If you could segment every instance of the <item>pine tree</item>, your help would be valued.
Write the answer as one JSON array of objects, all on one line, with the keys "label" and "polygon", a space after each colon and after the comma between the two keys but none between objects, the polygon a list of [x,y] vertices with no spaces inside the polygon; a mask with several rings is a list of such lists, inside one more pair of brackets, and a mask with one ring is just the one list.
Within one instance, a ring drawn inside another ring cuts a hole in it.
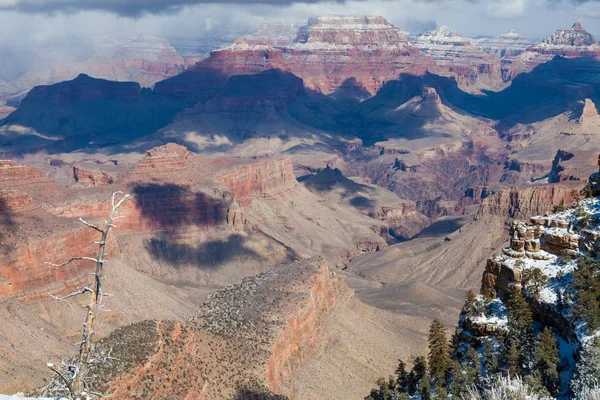
[{"label": "pine tree", "polygon": [[600,327],[600,269],[599,264],[590,259],[581,257],[578,261],[578,265],[573,275],[573,284],[576,290],[576,301],[575,312],[578,316],[586,321],[589,331],[592,332]]},{"label": "pine tree", "polygon": [[517,341],[509,339],[507,343],[506,361],[508,366],[508,371],[511,376],[522,376],[521,357],[521,353],[518,347]]},{"label": "pine tree", "polygon": [[582,351],[580,359],[577,364],[577,372],[571,383],[571,387],[575,395],[575,398],[579,398],[583,391],[587,389],[592,388],[596,385],[600,385],[600,338],[596,337],[592,342],[587,344]]},{"label": "pine tree", "polygon": [[401,360],[399,360],[399,363],[397,368],[395,372],[396,373],[397,383],[397,387],[399,392],[405,392],[408,390],[409,382],[409,374],[406,368],[406,364]]},{"label": "pine tree", "polygon": [[499,361],[490,340],[486,340],[484,344],[483,355],[485,371],[486,371],[486,376],[490,376],[497,373],[499,368]]},{"label": "pine tree", "polygon": [[465,302],[462,309],[462,313],[467,317],[470,317],[474,315],[475,309],[476,297],[473,291],[469,290],[467,294]]},{"label": "pine tree", "polygon": [[[535,341],[533,327],[533,317],[531,309],[524,297],[520,289],[514,288],[509,292],[508,303],[508,323],[509,333],[506,344],[507,350],[507,361],[512,373],[519,371],[523,374],[527,375],[531,373],[535,362]],[[517,366],[515,357],[518,355],[519,361]]]},{"label": "pine tree", "polygon": [[551,330],[546,326],[540,335],[536,350],[536,366],[540,376],[542,384],[546,387],[551,394],[555,396],[560,392],[560,377],[557,366],[560,361],[559,351],[556,340]]},{"label": "pine tree", "polygon": [[408,393],[413,396],[421,386],[422,382],[425,380],[427,371],[427,362],[425,357],[419,356],[414,361],[413,367],[409,375],[409,382]]},{"label": "pine tree", "polygon": [[445,327],[439,320],[435,319],[432,323],[430,328],[428,341],[429,345],[429,355],[428,359],[429,365],[430,378],[440,384],[444,382],[450,365],[450,347]]}]

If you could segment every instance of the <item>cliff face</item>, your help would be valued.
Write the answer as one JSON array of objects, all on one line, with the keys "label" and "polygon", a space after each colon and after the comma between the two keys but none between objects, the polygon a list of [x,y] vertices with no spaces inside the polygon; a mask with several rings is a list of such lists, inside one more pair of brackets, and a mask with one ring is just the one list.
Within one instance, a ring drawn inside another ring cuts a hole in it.
[{"label": "cliff face", "polygon": [[266,378],[270,390],[275,393],[286,393],[292,400],[294,397],[293,381],[295,373],[308,358],[318,351],[321,344],[321,337],[323,326],[328,314],[335,306],[339,296],[344,287],[343,281],[336,275],[330,272],[326,264],[322,264],[320,273],[313,276],[313,285],[309,293],[308,304],[296,314],[288,317],[284,330],[278,337],[274,339],[272,352],[267,363]]},{"label": "cliff face", "polygon": [[526,51],[515,57],[508,57],[503,60],[502,71],[505,80],[510,80],[522,73],[528,72],[537,66],[550,60],[556,56],[571,58],[586,57],[598,57],[600,54],[600,49],[594,37],[582,27],[583,26],[577,21],[570,29],[560,29],[540,42],[529,47]]},{"label": "cliff face", "polygon": [[[76,261],[62,267],[54,267],[43,263],[48,262],[59,264],[75,256],[94,257],[98,247],[92,243],[98,240],[98,232],[85,227],[61,233],[56,234],[40,240],[32,240],[28,243],[14,248],[9,254],[0,257],[0,296],[13,297],[30,300],[43,296],[47,296],[47,292],[56,293],[66,293],[86,279],[87,275],[95,268],[95,264],[85,261]],[[118,256],[118,249],[112,241],[109,246],[112,257]]]},{"label": "cliff face", "polygon": [[500,64],[498,59],[486,53],[471,45],[470,41],[455,33],[447,27],[444,26],[418,36],[413,42],[416,47],[424,53],[436,61],[439,66],[443,68],[446,72],[454,74],[457,78],[458,82],[464,86],[475,85],[485,85],[501,87],[502,82],[500,68]]},{"label": "cliff face", "polygon": [[292,164],[289,158],[268,160],[254,164],[237,168],[221,176],[220,180],[231,192],[236,200],[245,205],[249,205],[253,197],[276,196],[292,189],[297,183],[293,170]]},{"label": "cliff face", "polygon": [[2,189],[6,190],[10,189],[30,191],[30,190],[37,191],[56,190],[56,183],[43,174],[39,169],[15,164],[9,160],[0,160],[0,185]]},{"label": "cliff face", "polygon": [[555,206],[566,205],[570,205],[577,200],[582,198],[581,183],[565,183],[561,184],[535,185],[501,190],[496,193],[481,200],[481,206],[477,216],[492,215],[498,215],[510,218],[525,218],[536,215],[542,215],[552,211]]}]

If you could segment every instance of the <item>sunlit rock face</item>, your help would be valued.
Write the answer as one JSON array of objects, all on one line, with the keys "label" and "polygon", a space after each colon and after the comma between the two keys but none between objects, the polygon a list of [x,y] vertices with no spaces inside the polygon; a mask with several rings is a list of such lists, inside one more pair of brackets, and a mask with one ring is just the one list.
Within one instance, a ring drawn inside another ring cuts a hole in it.
[{"label": "sunlit rock face", "polygon": [[597,58],[600,54],[600,47],[594,37],[588,32],[584,28],[578,21],[571,28],[558,30],[540,42],[531,46],[525,51],[519,55],[514,57],[508,57],[503,60],[502,71],[505,80],[510,80],[522,73],[531,71],[535,67],[552,59],[557,56],[569,58],[588,57],[593,57]]},{"label": "sunlit rock face", "polygon": [[464,38],[446,26],[443,26],[436,29],[420,35],[413,40],[413,44],[417,47],[425,54],[432,58],[437,64],[447,72],[456,75],[459,82],[459,84],[477,86],[477,85],[496,86],[501,84],[500,65],[498,59],[480,50],[472,45],[469,39]]}]

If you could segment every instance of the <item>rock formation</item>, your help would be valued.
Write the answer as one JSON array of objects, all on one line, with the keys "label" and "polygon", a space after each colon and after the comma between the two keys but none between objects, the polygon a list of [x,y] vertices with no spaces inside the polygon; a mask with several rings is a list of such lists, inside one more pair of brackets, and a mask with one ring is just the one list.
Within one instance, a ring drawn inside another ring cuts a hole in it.
[{"label": "rock formation", "polygon": [[525,218],[537,215],[543,215],[552,211],[556,206],[565,205],[570,205],[584,196],[581,190],[581,183],[575,182],[570,184],[566,183],[545,185],[532,185],[503,189],[482,199],[480,208],[478,212],[478,216],[491,215],[498,215],[509,218]]},{"label": "rock formation", "polygon": [[301,28],[295,41],[283,51],[289,56],[286,67],[293,73],[304,79],[306,85],[310,88],[317,89],[325,93],[332,92],[346,81],[372,94],[387,80],[394,79],[403,73],[422,74],[432,65],[431,61],[419,53],[417,49],[410,45],[400,29],[391,26],[384,17],[351,16],[321,16],[310,20],[306,26]]},{"label": "rock formation", "polygon": [[420,35],[414,39],[412,43],[424,53],[436,61],[436,63],[446,71],[455,75],[460,83],[464,83],[467,85],[475,85],[478,80],[480,84],[492,86],[501,84],[500,73],[500,65],[498,60],[494,57],[472,46],[469,40],[460,36],[447,27],[443,26],[431,31]]},{"label": "rock formation", "polygon": [[513,30],[511,31],[497,37],[491,37],[475,41],[474,46],[481,50],[498,58],[499,59],[506,57],[514,57],[519,55],[532,45],[526,38]]},{"label": "rock formation", "polygon": [[600,49],[595,38],[588,32],[583,27],[578,21],[570,29],[560,29],[540,42],[530,47],[523,53],[515,57],[508,57],[503,60],[502,73],[505,80],[513,79],[521,73],[528,72],[537,66],[550,60],[556,56],[571,58],[584,57],[584,56],[597,57],[600,55]]},{"label": "rock formation", "polygon": [[92,171],[73,166],[73,177],[76,183],[86,185],[97,186],[111,184],[114,182],[114,178],[110,175],[104,172],[98,171]]},{"label": "rock formation", "polygon": [[268,196],[276,196],[290,190],[297,184],[293,171],[291,160],[287,158],[285,159],[269,160],[250,165],[237,168],[223,175],[220,180],[231,192],[236,200],[237,200],[243,205],[248,205],[253,198]]},{"label": "rock formation", "polygon": [[55,182],[50,179],[42,173],[42,171],[36,168],[32,168],[22,165],[16,165],[10,160],[0,160],[0,185],[3,190],[7,190],[11,189],[25,191],[33,191],[38,192],[51,191],[55,190],[56,186]]},{"label": "rock formation", "polygon": [[583,108],[578,122],[583,124],[584,123],[590,120],[598,120],[599,116],[598,111],[593,101],[589,99],[585,99],[583,102]]}]

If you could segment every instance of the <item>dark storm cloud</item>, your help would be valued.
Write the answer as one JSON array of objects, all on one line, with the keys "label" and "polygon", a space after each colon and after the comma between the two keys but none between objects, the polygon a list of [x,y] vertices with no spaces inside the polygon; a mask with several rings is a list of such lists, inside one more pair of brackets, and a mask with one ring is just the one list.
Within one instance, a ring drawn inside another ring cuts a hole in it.
[{"label": "dark storm cloud", "polygon": [[267,5],[278,6],[285,6],[297,3],[342,3],[346,0],[0,0],[0,10],[13,10],[25,13],[39,14],[48,13],[75,13],[81,11],[105,11],[128,17],[137,17],[146,14],[166,14],[178,12],[185,6],[207,4]]}]

